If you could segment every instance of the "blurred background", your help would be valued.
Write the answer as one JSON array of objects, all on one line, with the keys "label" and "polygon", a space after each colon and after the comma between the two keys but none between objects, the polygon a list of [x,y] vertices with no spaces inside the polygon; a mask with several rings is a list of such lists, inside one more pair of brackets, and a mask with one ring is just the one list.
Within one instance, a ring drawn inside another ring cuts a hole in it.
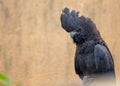
[{"label": "blurred background", "polygon": [[115,66],[117,79],[118,83],[120,79],[120,57],[119,53],[120,49],[120,44],[119,46],[120,40],[120,0],[0,0],[0,72],[6,75],[6,76],[10,77],[11,82],[11,86],[81,86],[82,82],[79,78],[75,73],[74,68],[74,63],[75,45],[67,32],[64,31],[61,26],[60,19],[61,10],[65,7],[69,7],[70,9],[74,9],[80,11],[80,15],[85,15],[83,16],[89,17],[94,21],[102,36],[108,45],[113,56],[115,62]]}]

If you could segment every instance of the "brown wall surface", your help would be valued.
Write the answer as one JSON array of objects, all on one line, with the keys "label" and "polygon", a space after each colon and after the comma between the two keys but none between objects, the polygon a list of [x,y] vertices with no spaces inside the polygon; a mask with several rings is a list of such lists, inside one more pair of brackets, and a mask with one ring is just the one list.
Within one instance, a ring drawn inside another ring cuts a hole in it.
[{"label": "brown wall surface", "polygon": [[81,15],[83,15],[92,18],[92,19],[96,24],[102,36],[107,43],[114,57],[117,79],[118,80],[120,80],[120,60],[119,56],[120,47],[119,43],[120,43],[120,7],[120,0],[0,0],[0,49],[1,47],[0,54],[0,71],[1,71],[7,74],[12,78],[13,82],[12,86],[16,86],[16,84],[20,82],[23,86],[81,86],[81,81],[74,71],[74,60],[75,46],[72,41],[68,33],[64,31],[61,27],[60,20],[60,15],[61,11],[64,7],[68,7],[71,9],[75,9],[80,11]]}]

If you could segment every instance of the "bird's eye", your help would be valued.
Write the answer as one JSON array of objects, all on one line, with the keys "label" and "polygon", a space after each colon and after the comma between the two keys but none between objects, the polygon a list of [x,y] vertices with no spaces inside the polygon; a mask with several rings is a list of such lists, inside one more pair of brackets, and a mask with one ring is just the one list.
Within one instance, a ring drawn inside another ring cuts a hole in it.
[{"label": "bird's eye", "polygon": [[83,30],[82,29],[82,27],[80,27],[76,30],[79,31]]}]

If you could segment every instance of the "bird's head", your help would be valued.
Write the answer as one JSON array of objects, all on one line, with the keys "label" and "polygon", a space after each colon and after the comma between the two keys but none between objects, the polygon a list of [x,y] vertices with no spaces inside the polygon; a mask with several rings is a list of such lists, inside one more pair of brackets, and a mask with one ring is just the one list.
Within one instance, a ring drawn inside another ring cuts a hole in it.
[{"label": "bird's head", "polygon": [[82,43],[86,40],[90,38],[92,36],[97,32],[96,26],[92,21],[90,18],[87,18],[83,16],[79,16],[79,12],[77,12],[74,10],[73,9],[70,13],[70,10],[68,8],[64,8],[64,10],[62,10],[61,19],[61,24],[64,30],[68,32],[69,34],[70,32],[70,34],[73,39],[75,43]]}]

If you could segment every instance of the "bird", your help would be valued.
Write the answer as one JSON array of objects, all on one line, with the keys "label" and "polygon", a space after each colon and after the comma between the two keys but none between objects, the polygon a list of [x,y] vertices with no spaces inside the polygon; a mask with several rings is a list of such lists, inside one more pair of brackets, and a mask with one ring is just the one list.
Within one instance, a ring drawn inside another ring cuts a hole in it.
[{"label": "bird", "polygon": [[62,10],[62,12],[60,16],[61,25],[64,30],[69,33],[71,38],[72,38],[75,45],[76,45],[76,49],[74,63],[75,71],[76,73],[80,78],[83,82],[83,86],[115,86],[116,83],[114,82],[116,81],[115,70],[114,61],[111,53],[106,43],[101,36],[100,33],[97,28],[95,24],[92,20],[93,19],[83,16],[79,16],[79,12],[74,10],[70,11],[70,9],[66,7]]}]

